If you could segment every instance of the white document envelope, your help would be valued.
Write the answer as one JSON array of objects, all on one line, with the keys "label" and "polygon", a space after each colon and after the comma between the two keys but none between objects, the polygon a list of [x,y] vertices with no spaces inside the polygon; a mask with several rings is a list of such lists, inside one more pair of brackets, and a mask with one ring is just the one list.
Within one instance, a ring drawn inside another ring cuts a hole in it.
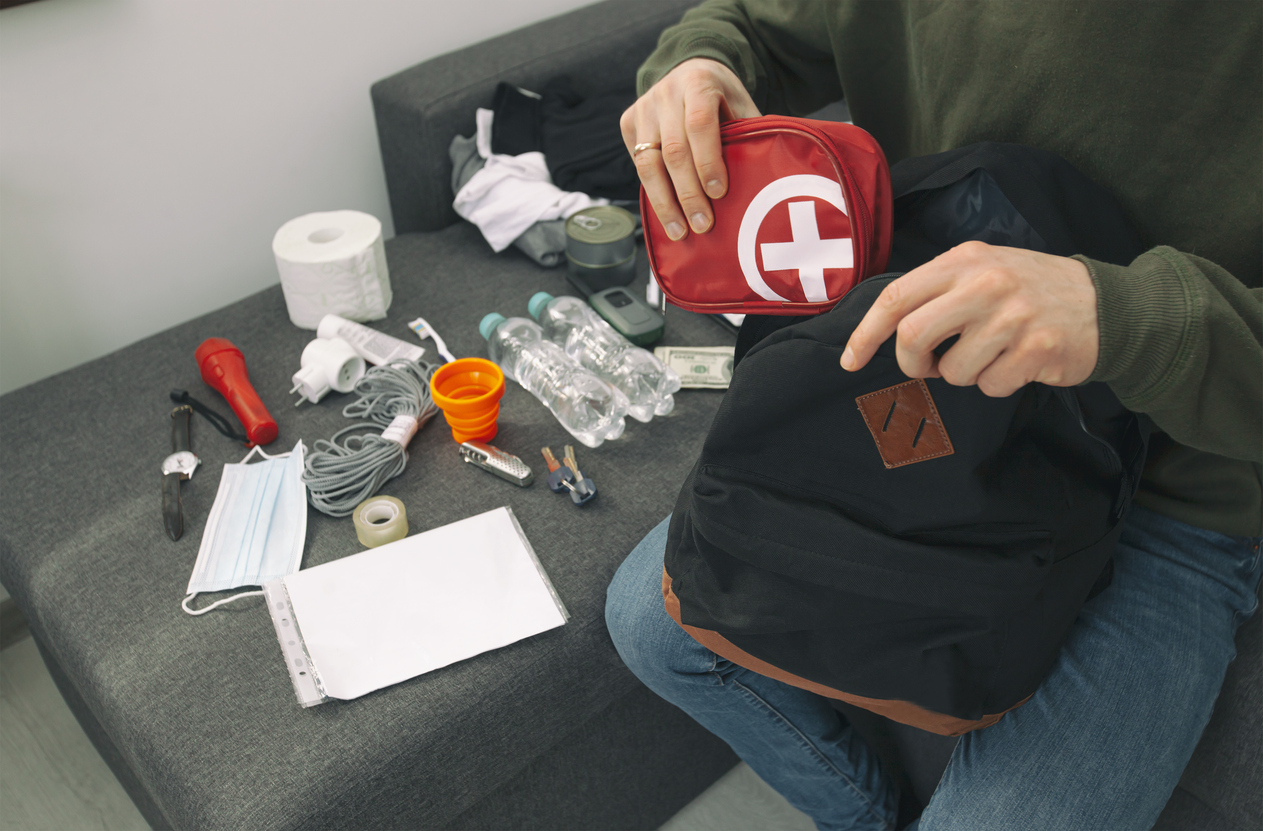
[{"label": "white document envelope", "polygon": [[263,587],[300,704],[310,707],[330,698],[350,699],[565,624],[568,615],[511,510],[503,507],[326,564],[296,572]]}]

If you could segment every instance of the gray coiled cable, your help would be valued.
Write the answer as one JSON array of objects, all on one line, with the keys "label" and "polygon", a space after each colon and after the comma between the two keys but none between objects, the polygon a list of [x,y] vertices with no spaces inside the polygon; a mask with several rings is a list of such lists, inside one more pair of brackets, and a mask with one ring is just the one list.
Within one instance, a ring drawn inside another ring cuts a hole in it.
[{"label": "gray coiled cable", "polygon": [[[317,440],[305,459],[303,482],[307,485],[310,504],[329,516],[342,517],[350,515],[356,506],[377,492],[385,482],[403,472],[409,455],[404,446],[380,435],[380,429],[389,425],[396,416],[406,415],[416,418],[418,430],[439,411],[430,396],[429,379],[439,365],[426,362],[401,360],[370,369],[353,389],[359,397],[343,409],[344,416],[366,420],[340,430],[329,440]],[[377,429],[377,434],[347,435],[364,429]]]}]

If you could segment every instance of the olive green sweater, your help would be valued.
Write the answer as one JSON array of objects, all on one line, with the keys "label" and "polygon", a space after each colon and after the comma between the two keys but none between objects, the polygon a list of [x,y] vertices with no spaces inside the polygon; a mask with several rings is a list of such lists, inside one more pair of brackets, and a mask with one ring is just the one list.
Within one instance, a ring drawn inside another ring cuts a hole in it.
[{"label": "olive green sweater", "polygon": [[736,71],[762,112],[804,115],[844,96],[855,122],[879,140],[891,163],[987,140],[1024,144],[1054,151],[1116,195],[1151,250],[1124,268],[1084,259],[1097,289],[1101,349],[1092,380],[1106,381],[1129,408],[1150,415],[1157,427],[1138,503],[1188,523],[1235,535],[1263,535],[1263,163],[1263,4],[1255,2],[965,2],[961,0],[713,0],[687,13],[680,24],[667,30],[638,76],[641,93],[684,59],[711,57]]}]

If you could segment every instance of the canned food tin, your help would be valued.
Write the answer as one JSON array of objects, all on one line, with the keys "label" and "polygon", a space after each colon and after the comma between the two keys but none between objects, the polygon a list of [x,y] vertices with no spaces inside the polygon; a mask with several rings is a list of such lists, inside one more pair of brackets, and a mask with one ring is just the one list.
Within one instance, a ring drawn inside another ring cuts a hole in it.
[{"label": "canned food tin", "polygon": [[568,269],[595,291],[629,284],[635,276],[635,218],[630,212],[615,206],[597,206],[576,212],[565,223]]}]

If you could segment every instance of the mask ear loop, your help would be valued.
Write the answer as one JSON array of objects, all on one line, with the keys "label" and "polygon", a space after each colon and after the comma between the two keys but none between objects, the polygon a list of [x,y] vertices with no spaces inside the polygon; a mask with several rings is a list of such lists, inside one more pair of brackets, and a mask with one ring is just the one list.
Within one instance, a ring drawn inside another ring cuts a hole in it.
[{"label": "mask ear loop", "polygon": [[259,445],[255,445],[238,464],[246,464],[256,453],[265,460],[269,460],[281,458],[287,458],[291,456],[293,451],[287,451],[283,453],[274,454],[270,454],[265,451]]},{"label": "mask ear loop", "polygon": [[194,616],[198,616],[210,611],[218,607],[245,597],[265,595],[263,590],[240,593],[231,597],[217,601],[202,609],[198,610],[191,609],[188,604],[199,593],[195,592],[187,596],[181,604],[181,608],[188,614]]}]

